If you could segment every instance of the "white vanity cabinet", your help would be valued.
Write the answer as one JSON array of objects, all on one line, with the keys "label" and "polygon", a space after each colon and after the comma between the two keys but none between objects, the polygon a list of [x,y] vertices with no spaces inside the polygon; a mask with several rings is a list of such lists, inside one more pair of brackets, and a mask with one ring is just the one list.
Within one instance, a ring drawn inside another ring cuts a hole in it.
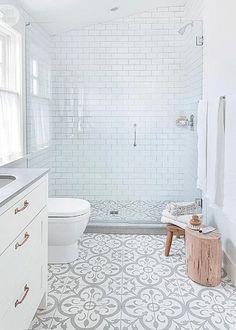
[{"label": "white vanity cabinet", "polygon": [[40,179],[38,179],[29,185],[0,208],[0,330],[28,330],[32,319],[38,307],[45,308],[47,303],[47,273],[48,225],[47,204],[48,192],[47,175],[43,175]]}]

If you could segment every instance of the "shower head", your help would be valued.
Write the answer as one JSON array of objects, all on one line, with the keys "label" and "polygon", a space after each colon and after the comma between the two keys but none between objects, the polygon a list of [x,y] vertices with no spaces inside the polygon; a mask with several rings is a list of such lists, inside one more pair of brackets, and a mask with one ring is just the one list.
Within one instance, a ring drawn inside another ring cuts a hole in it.
[{"label": "shower head", "polygon": [[193,27],[194,23],[194,21],[190,21],[192,22],[188,23],[178,30],[178,32],[180,35],[184,35],[185,32],[188,26],[189,28],[189,26]]}]

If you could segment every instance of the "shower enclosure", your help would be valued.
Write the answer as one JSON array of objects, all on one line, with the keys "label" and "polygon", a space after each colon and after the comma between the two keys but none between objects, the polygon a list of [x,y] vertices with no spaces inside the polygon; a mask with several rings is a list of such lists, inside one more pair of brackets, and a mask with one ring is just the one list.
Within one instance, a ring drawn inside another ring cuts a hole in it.
[{"label": "shower enclosure", "polygon": [[76,31],[71,31],[48,37],[34,22],[26,27],[28,94],[28,167],[49,167],[49,195],[53,197],[74,197],[89,200],[92,206],[90,226],[144,226],[158,227],[160,223],[160,215],[167,202],[174,201],[192,200],[201,196],[196,186],[197,165],[196,128],[197,105],[202,93],[202,22],[185,20],[182,7],[169,7],[167,12],[172,14],[164,16],[165,11],[155,10],[110,22],[88,26]]}]

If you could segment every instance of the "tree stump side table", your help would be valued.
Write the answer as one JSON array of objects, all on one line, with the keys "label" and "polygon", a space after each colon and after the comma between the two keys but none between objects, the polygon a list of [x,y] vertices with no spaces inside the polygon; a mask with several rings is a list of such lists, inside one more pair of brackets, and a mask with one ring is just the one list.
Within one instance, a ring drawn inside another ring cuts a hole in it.
[{"label": "tree stump side table", "polygon": [[215,231],[208,234],[203,234],[188,228],[185,229],[186,248],[186,252],[187,274],[193,281],[205,286],[216,286],[220,284],[221,280],[222,251],[221,246],[221,240],[219,232]]}]

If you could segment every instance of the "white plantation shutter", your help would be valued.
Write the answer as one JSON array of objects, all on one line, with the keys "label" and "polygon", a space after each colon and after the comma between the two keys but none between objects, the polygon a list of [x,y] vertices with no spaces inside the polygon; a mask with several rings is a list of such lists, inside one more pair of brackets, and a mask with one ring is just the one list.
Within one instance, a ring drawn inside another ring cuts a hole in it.
[{"label": "white plantation shutter", "polygon": [[6,91],[0,91],[0,163],[4,164],[15,160],[22,156],[21,135],[21,122],[19,114],[20,104],[19,94],[14,93]]},{"label": "white plantation shutter", "polygon": [[0,22],[0,165],[10,162],[22,157],[23,151],[23,130],[21,106],[21,78],[22,74],[21,57],[21,38],[18,33],[1,21]]}]

